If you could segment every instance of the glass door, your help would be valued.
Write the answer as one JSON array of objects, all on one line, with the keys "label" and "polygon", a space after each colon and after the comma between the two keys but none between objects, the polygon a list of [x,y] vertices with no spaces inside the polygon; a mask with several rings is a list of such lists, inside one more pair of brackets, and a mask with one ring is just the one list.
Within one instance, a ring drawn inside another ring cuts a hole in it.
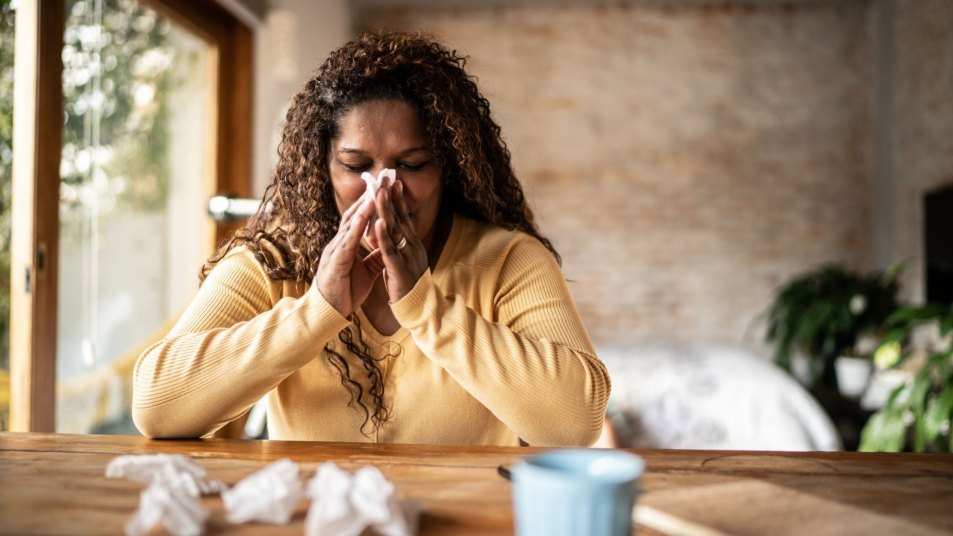
[{"label": "glass door", "polygon": [[216,190],[214,171],[214,140],[215,56],[213,47],[152,8],[135,0],[68,0],[63,55],[64,130],[61,165],[58,295],[56,431],[74,433],[136,433],[129,415],[132,367],[139,352],[166,333],[198,287],[198,270],[214,247],[215,225],[206,213],[206,203]]},{"label": "glass door", "polygon": [[15,15],[10,0],[0,0],[0,431],[9,430],[10,380],[10,357],[9,350],[11,286],[10,275],[11,207],[12,187],[12,154],[13,76]]}]

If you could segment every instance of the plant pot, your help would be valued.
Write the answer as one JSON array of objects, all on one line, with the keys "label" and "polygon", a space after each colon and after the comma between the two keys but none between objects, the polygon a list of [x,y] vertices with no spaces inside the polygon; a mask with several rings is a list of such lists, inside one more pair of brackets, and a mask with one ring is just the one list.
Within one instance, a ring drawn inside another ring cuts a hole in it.
[{"label": "plant pot", "polygon": [[841,356],[836,359],[834,364],[837,377],[838,389],[843,396],[854,399],[860,398],[869,385],[873,364],[870,359],[864,358]]}]

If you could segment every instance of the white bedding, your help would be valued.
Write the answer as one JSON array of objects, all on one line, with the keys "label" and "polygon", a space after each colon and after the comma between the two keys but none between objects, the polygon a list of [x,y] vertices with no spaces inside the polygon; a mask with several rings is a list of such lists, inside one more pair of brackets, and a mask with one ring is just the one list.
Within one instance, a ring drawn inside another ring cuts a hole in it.
[{"label": "white bedding", "polygon": [[840,450],[842,446],[834,425],[820,406],[802,386],[771,363],[743,350],[707,345],[653,345],[597,348],[597,353],[608,368],[612,381],[609,416],[615,426],[622,446],[638,448],[773,450]]}]

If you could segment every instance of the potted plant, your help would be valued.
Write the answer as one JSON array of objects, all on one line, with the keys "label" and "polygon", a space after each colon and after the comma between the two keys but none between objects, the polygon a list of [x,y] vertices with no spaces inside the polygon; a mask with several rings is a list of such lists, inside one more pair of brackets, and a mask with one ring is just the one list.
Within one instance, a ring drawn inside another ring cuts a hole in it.
[{"label": "potted plant", "polygon": [[[882,369],[905,367],[913,370],[910,380],[894,389],[888,397],[884,407],[871,417],[862,431],[860,447],[861,451],[899,451],[907,447],[918,452],[928,451],[953,452],[953,438],[950,428],[953,411],[953,306],[927,305],[903,308],[894,313],[886,322],[887,333],[875,354],[876,365]],[[916,337],[918,333],[927,337]]]},{"label": "potted plant", "polygon": [[781,288],[767,313],[767,341],[775,345],[775,363],[793,374],[793,357],[798,351],[807,357],[809,366],[808,384],[836,387],[835,361],[842,356],[857,356],[857,342],[863,334],[874,334],[882,324],[898,307],[896,296],[900,265],[895,265],[886,271],[862,275],[848,270],[841,266],[831,264],[795,278]]}]

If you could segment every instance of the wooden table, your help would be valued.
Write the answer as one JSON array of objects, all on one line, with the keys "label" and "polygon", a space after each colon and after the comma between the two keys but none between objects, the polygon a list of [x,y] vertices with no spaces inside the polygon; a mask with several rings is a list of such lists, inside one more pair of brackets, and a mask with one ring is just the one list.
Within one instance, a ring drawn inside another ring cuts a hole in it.
[{"label": "wooden table", "polygon": [[[295,460],[309,475],[320,462],[331,461],[350,471],[371,463],[395,483],[402,494],[424,502],[420,534],[512,534],[511,485],[497,474],[497,467],[542,449],[524,448],[388,445],[229,440],[154,441],[136,437],[0,433],[0,534],[118,534],[137,507],[141,485],[131,481],[105,479],[104,468],[116,455],[161,452],[189,455],[212,476],[231,485],[271,461],[285,457]],[[686,533],[767,534],[953,534],[953,456],[904,454],[810,453],[774,453],[711,451],[637,451],[648,462],[639,504]],[[220,497],[208,497],[203,502],[212,513],[207,534],[302,534],[307,503],[302,501],[291,524],[280,528],[253,524],[231,525],[225,521]],[[657,527],[658,516],[645,519]],[[657,533],[640,526],[640,533]]]}]

